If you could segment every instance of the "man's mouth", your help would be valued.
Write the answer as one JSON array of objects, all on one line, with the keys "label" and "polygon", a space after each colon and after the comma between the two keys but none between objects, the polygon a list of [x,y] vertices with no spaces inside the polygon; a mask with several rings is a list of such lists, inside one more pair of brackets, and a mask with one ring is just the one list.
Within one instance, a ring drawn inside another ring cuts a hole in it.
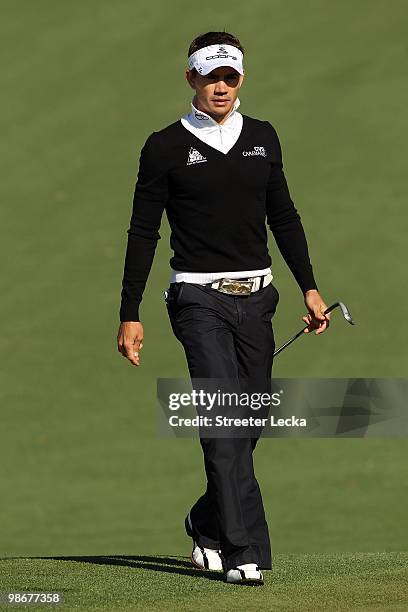
[{"label": "man's mouth", "polygon": [[214,100],[213,99],[213,103],[219,105],[224,105],[229,102],[229,100],[223,99],[224,100],[218,99]]}]

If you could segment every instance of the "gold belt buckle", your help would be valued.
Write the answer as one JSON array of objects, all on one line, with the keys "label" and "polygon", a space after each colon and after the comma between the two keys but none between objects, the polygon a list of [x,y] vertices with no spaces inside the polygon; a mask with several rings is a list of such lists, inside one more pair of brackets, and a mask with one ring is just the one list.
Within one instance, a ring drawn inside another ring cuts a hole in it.
[{"label": "gold belt buckle", "polygon": [[250,280],[246,281],[223,278],[220,282],[219,286],[217,290],[228,294],[237,295],[246,295],[250,294],[255,280]]}]

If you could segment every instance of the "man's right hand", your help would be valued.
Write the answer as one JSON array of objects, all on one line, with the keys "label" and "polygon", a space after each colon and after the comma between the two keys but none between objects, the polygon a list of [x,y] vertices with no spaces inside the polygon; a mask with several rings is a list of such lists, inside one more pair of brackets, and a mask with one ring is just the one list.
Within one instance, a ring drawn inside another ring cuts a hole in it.
[{"label": "man's right hand", "polygon": [[144,333],[143,326],[141,322],[126,321],[121,323],[118,331],[117,340],[118,351],[132,363],[133,365],[138,366],[140,365],[140,356],[139,352],[143,346],[143,341]]}]

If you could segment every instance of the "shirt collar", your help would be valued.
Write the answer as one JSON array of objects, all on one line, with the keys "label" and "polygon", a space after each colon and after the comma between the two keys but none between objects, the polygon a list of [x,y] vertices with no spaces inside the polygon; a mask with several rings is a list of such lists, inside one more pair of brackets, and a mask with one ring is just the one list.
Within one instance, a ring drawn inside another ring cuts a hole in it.
[{"label": "shirt collar", "polygon": [[194,96],[191,103],[191,111],[186,117],[190,123],[196,127],[201,129],[210,128],[220,128],[231,127],[235,122],[238,107],[240,106],[240,102],[239,98],[236,99],[232,108],[227,118],[223,124],[219,124],[210,116],[206,113],[202,111],[198,110],[194,104],[195,96]]}]

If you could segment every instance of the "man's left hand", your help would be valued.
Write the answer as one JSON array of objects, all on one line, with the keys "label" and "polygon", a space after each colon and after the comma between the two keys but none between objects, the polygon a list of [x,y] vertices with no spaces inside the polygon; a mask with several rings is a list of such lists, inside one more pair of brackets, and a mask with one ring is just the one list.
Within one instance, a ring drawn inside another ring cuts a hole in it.
[{"label": "man's left hand", "polygon": [[304,331],[305,334],[316,329],[316,335],[324,332],[329,327],[330,317],[330,313],[325,315],[324,312],[328,307],[322,299],[319,293],[316,289],[306,291],[304,300],[309,312],[308,315],[303,316],[302,319],[308,326]]}]

